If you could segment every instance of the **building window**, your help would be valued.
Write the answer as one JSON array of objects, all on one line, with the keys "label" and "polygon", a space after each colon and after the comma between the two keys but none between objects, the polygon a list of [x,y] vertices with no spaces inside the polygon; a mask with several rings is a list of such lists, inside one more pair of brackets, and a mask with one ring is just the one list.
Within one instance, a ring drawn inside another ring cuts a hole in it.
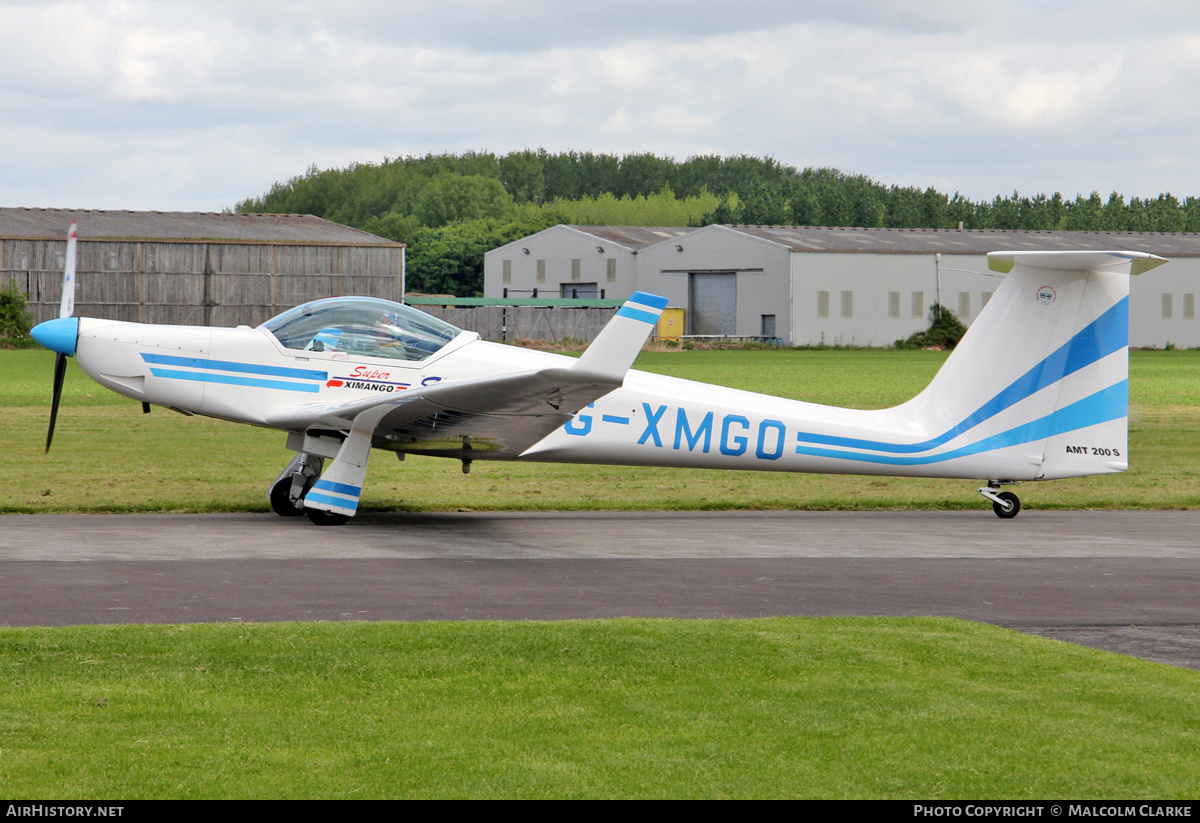
[{"label": "building window", "polygon": [[1195,319],[1195,306],[1194,293],[1187,293],[1183,295],[1183,318],[1189,320]]},{"label": "building window", "polygon": [[982,312],[983,308],[988,304],[994,293],[990,291],[986,291],[981,293],[981,298],[980,311]]},{"label": "building window", "polygon": [[1173,295],[1169,293],[1164,293],[1162,296],[1162,319],[1171,319],[1173,315]]},{"label": "building window", "polygon": [[560,283],[560,297],[568,299],[597,299],[601,296],[597,283],[592,282],[586,283],[578,282]]},{"label": "building window", "polygon": [[764,338],[772,338],[776,337],[776,315],[761,315],[761,333]]},{"label": "building window", "polygon": [[512,262],[509,258],[502,261],[502,285],[511,285],[512,281]]},{"label": "building window", "polygon": [[893,319],[900,318],[900,313],[901,293],[897,291],[888,292],[888,317]]},{"label": "building window", "polygon": [[571,282],[576,283],[580,282],[581,278],[581,259],[571,259]]},{"label": "building window", "polygon": [[841,318],[853,318],[853,291],[841,291]]},{"label": "building window", "polygon": [[546,262],[543,258],[536,261],[536,282],[543,285],[546,281]]},{"label": "building window", "polygon": [[817,318],[829,318],[829,291],[817,291]]},{"label": "building window", "polygon": [[971,315],[970,304],[970,292],[959,292],[958,297],[958,309],[957,314],[962,319],[969,319]]},{"label": "building window", "polygon": [[911,310],[913,319],[923,319],[925,316],[925,304],[924,293],[921,291],[912,292]]},{"label": "building window", "polygon": [[617,278],[616,275],[616,258],[610,258],[606,261],[607,267],[607,282],[611,283],[615,283]]}]

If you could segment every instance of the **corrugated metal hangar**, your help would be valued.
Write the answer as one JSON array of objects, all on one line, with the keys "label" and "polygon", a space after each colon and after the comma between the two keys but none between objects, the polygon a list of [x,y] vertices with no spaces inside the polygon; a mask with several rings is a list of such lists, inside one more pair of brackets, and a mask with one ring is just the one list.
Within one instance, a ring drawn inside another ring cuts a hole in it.
[{"label": "corrugated metal hangar", "polygon": [[1200,347],[1200,324],[1196,320],[1195,295],[1200,289],[1200,234],[832,228],[774,226],[640,227],[556,226],[488,252],[485,256],[485,297],[530,296],[535,288],[542,297],[562,296],[624,298],[639,289],[668,297],[671,307],[683,308],[684,334],[776,338],[786,344],[886,346],[928,326],[929,305],[939,301],[969,324],[991,296],[1002,276],[988,270],[986,256],[989,251],[1036,250],[1126,250],[1151,252],[1173,262],[1132,279],[1130,307],[1130,345],[1141,347]]},{"label": "corrugated metal hangar", "polygon": [[404,245],[308,215],[120,211],[0,208],[0,286],[12,281],[27,295],[27,307],[37,323],[57,316],[69,223],[77,219],[78,243],[76,313],[85,316],[137,322],[225,326],[256,325],[287,308],[321,297],[352,294],[399,300],[402,292]]}]

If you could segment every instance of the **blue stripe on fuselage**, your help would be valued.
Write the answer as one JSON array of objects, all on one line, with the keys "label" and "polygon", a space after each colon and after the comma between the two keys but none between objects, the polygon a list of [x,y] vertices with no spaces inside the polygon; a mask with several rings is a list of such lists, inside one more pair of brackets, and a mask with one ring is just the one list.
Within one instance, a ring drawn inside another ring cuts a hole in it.
[{"label": "blue stripe on fuselage", "polygon": [[328,378],[327,372],[314,370],[272,366],[192,357],[187,357],[142,353],[141,356],[145,362],[150,364],[182,367],[194,369],[204,369],[247,374],[254,374],[305,380],[324,381]]},{"label": "blue stripe on fuselage", "polygon": [[1067,376],[1128,345],[1128,297],[1125,297],[1055,351],[1009,385],[960,423],[934,438],[919,443],[901,444],[875,440],[843,437],[806,432],[799,433],[797,439],[802,442],[903,454],[927,451],[945,443],[986,421],[992,417]]},{"label": "blue stripe on fuselage", "polygon": [[157,377],[198,382],[213,383],[312,393],[319,393],[320,385],[316,383],[296,383],[213,373],[151,368],[151,374]]},{"label": "blue stripe on fuselage", "polygon": [[1044,439],[1048,437],[1077,430],[1127,416],[1128,410],[1128,381],[1124,380],[1041,418],[965,446],[935,455],[905,457],[885,455],[875,455],[809,447],[801,445],[796,447],[796,454],[890,465],[922,465],[940,462]]}]

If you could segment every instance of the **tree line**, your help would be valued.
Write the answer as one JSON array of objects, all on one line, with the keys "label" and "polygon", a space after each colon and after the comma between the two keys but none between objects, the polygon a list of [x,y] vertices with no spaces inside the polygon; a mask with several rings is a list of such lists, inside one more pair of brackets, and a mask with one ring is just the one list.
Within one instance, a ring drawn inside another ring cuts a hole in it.
[{"label": "tree line", "polygon": [[1068,199],[1059,193],[1029,197],[1017,193],[977,202],[929,188],[887,186],[868,177],[828,168],[795,168],[764,156],[699,156],[680,161],[647,153],[622,156],[573,151],[553,153],[540,149],[500,155],[485,152],[401,157],[325,171],[315,167],[235,206],[238,212],[308,213],[407,244],[409,290],[469,296],[482,293],[483,252],[558,223],[592,225],[701,226],[713,223],[898,228],[956,228],[960,222],[967,229],[1172,232],[1200,230],[1200,198],[1178,199],[1170,194],[1127,200],[1115,191],[1106,200],[1097,193]]}]

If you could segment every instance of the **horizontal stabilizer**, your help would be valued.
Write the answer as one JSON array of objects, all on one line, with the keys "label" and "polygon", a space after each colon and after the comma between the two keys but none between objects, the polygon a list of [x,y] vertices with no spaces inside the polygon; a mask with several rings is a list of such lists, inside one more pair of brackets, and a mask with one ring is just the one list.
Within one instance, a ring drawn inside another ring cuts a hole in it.
[{"label": "horizontal stabilizer", "polygon": [[988,266],[994,271],[1010,273],[1016,265],[1042,269],[1084,272],[1115,272],[1138,275],[1166,263],[1166,259],[1149,253],[1126,251],[1008,251],[988,253]]}]

